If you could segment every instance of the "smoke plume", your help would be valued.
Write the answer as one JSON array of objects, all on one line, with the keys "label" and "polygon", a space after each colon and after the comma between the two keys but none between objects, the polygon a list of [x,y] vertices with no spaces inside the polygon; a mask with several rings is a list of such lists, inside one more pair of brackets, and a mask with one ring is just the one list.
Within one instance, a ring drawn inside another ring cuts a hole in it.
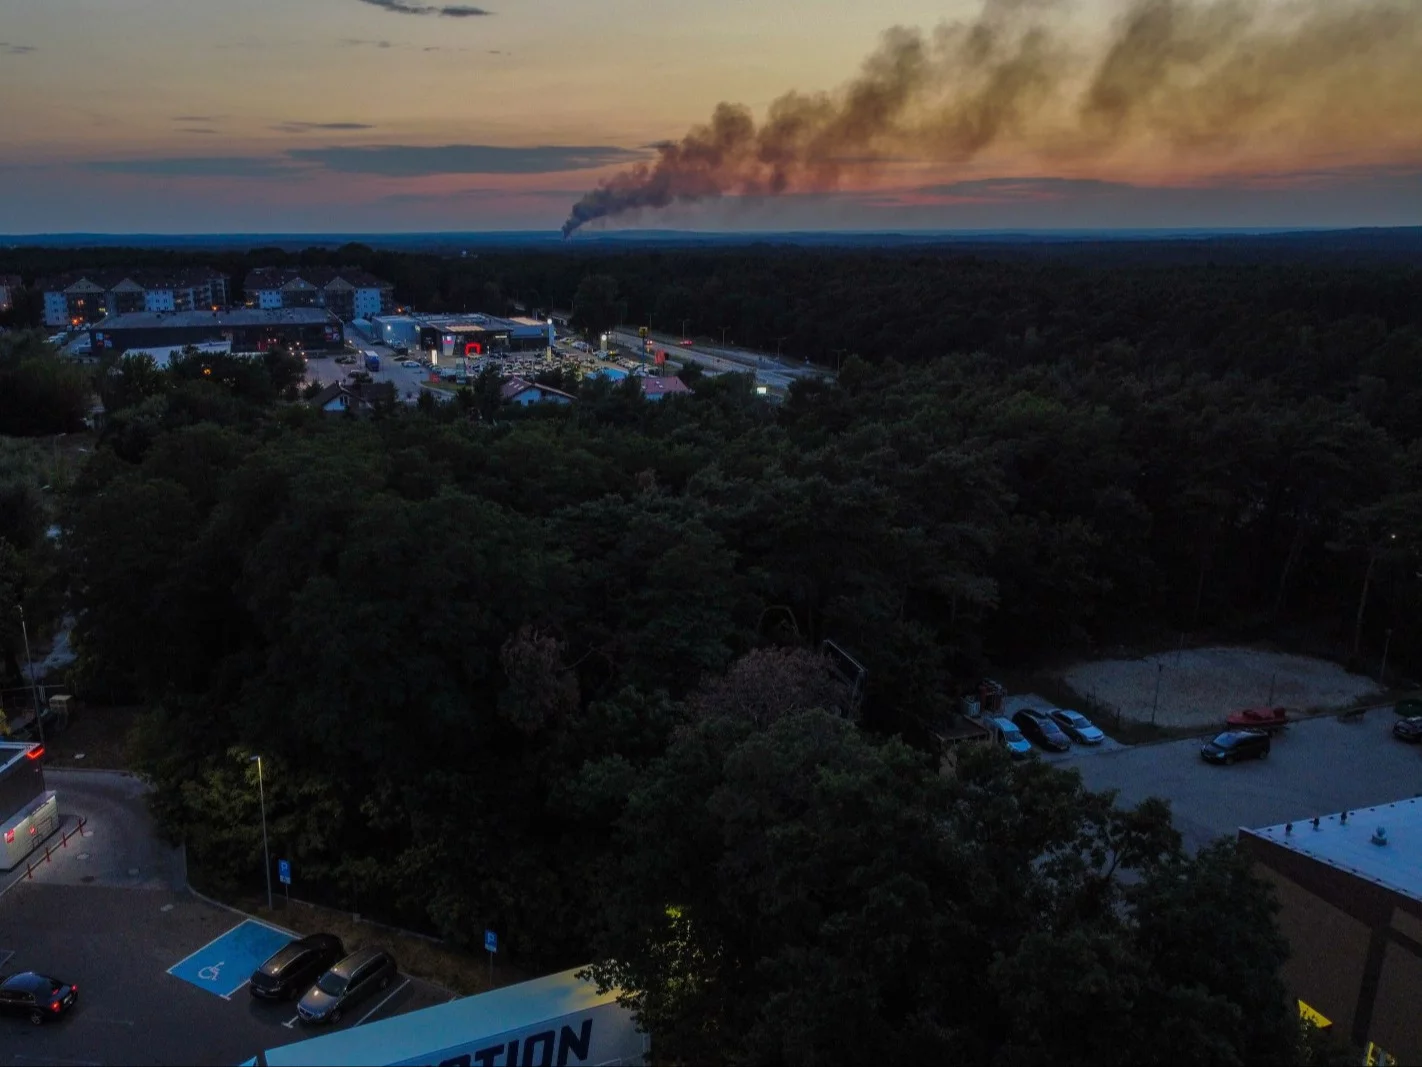
[{"label": "smoke plume", "polygon": [[1148,171],[1173,180],[1355,165],[1422,162],[1422,0],[1129,0],[1106,32],[1090,42],[1071,29],[1059,0],[988,0],[975,20],[942,25],[930,33],[898,27],[890,30],[855,78],[834,93],[789,93],[774,101],[760,122],[741,104],[718,104],[708,123],[657,149],[656,157],[615,175],[575,203],[562,229],[565,238],[589,222],[643,209],[718,197],[831,191],[906,168],[930,168],[937,178],[994,155],[1055,166],[1080,177]]}]

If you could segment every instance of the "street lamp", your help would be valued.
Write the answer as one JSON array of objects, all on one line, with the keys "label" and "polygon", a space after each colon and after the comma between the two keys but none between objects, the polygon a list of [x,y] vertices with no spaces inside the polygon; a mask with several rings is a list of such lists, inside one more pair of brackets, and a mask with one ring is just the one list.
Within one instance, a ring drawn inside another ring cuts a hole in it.
[{"label": "street lamp", "polygon": [[269,911],[274,910],[273,903],[271,880],[270,876],[271,872],[265,812],[264,787],[261,756],[257,755],[249,758],[249,763],[254,761],[257,765],[259,780],[259,795],[261,806],[261,816],[263,841],[264,863]]},{"label": "street lamp", "polygon": [[35,709],[36,726],[40,745],[44,745],[41,705],[39,693],[36,687],[36,677],[28,640],[27,627],[22,604],[17,606],[21,621],[30,682]]}]

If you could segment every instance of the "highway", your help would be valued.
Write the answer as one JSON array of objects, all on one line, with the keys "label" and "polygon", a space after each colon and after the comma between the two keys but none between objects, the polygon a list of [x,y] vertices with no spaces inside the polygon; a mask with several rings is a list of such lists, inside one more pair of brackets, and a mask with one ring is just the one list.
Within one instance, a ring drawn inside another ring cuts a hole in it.
[{"label": "highway", "polygon": [[[757,384],[781,390],[787,389],[793,380],[804,378],[833,378],[833,374],[820,367],[794,364],[785,359],[730,347],[699,343],[686,347],[668,335],[649,334],[654,347],[667,351],[669,361],[690,362],[716,373],[754,371]],[[619,329],[612,332],[616,342],[635,354],[644,343],[635,330]]]}]

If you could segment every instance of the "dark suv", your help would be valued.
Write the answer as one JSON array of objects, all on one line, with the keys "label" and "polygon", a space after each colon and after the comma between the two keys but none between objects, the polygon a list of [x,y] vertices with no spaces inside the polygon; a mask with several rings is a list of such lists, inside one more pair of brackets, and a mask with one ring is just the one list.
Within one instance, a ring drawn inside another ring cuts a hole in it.
[{"label": "dark suv", "polygon": [[1255,730],[1236,730],[1219,734],[1202,746],[1201,755],[1205,761],[1214,763],[1231,764],[1239,760],[1248,758],[1263,759],[1268,756],[1270,749],[1270,737],[1266,732]]},{"label": "dark suv", "polygon": [[303,1023],[337,1023],[345,1011],[374,992],[387,988],[398,972],[396,961],[391,954],[383,949],[368,948],[356,951],[338,962],[318,978],[298,1003],[298,1015]]},{"label": "dark suv", "polygon": [[1053,751],[1064,752],[1070,749],[1071,741],[1046,713],[1030,709],[1023,709],[1013,714],[1012,720],[1026,738],[1042,747]]},{"label": "dark suv", "polygon": [[249,981],[249,991],[252,996],[263,999],[281,1001],[300,996],[333,964],[345,956],[345,949],[339,938],[329,934],[315,934],[290,943],[277,952],[253,973]]}]

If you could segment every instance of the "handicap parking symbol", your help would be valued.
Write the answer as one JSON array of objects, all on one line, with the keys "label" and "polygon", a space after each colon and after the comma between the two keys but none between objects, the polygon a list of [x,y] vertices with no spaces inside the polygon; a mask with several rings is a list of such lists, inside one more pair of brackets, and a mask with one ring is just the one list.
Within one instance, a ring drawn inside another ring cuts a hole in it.
[{"label": "handicap parking symbol", "polygon": [[251,973],[273,954],[292,940],[291,934],[249,918],[170,967],[168,973],[205,991],[224,998],[231,996],[245,986]]}]

